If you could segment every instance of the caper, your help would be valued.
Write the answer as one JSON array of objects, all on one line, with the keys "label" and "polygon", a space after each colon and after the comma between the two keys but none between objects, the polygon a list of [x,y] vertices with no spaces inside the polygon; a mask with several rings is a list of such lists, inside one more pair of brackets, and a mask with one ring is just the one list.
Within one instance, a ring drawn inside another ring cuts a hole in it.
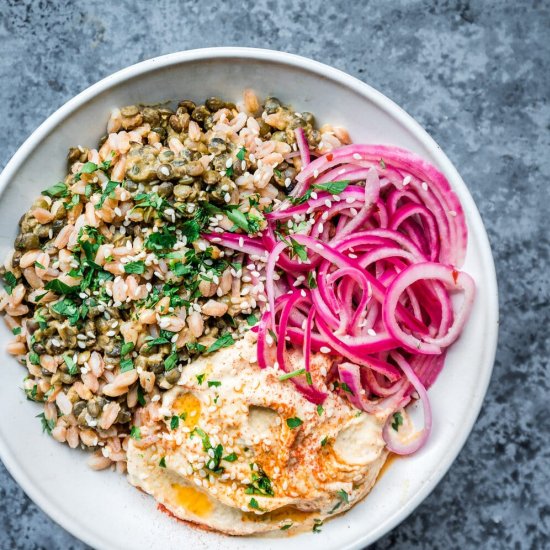
[{"label": "caper", "polygon": [[205,183],[209,185],[214,184],[218,182],[220,178],[220,173],[214,170],[207,170],[203,175],[202,177]]},{"label": "caper", "polygon": [[257,118],[256,121],[258,122],[260,129],[260,135],[261,137],[265,137],[267,135],[271,132],[271,127],[261,118]]},{"label": "caper", "polygon": [[131,414],[129,411],[125,410],[121,410],[118,414],[115,422],[118,423],[122,424],[127,423],[131,421]]},{"label": "caper", "polygon": [[142,124],[143,120],[143,116],[139,113],[134,116],[130,117],[123,117],[122,120],[122,127],[126,130],[132,130],[136,128]]},{"label": "caper", "polygon": [[179,133],[183,130],[183,126],[182,122],[178,116],[176,115],[171,115],[169,119],[169,123],[171,127],[175,132]]},{"label": "caper", "polygon": [[164,149],[166,150],[161,151],[158,156],[159,161],[164,162],[171,162],[175,157],[175,156],[174,152],[169,149]]},{"label": "caper", "polygon": [[187,112],[191,112],[196,108],[196,104],[191,100],[183,100],[178,103],[178,107],[183,108],[185,108]]},{"label": "caper", "polygon": [[150,124],[153,129],[156,126],[160,123],[160,117],[159,112],[155,109],[149,107],[145,107],[142,112],[143,119],[146,123]]},{"label": "caper", "polygon": [[128,179],[125,183],[125,187],[129,192],[133,192],[137,191],[139,185],[132,181],[128,181]]},{"label": "caper", "polygon": [[15,251],[12,257],[11,264],[13,265],[11,266],[15,268],[19,267],[20,260],[22,256],[22,253],[19,251]]},{"label": "caper", "polygon": [[227,154],[222,154],[216,157],[212,160],[213,168],[219,172],[227,170],[226,169],[226,163],[229,157]]},{"label": "caper", "polygon": [[120,112],[123,117],[132,117],[138,114],[139,112],[139,108],[135,105],[129,105],[131,106],[126,106],[121,108]]},{"label": "caper", "polygon": [[157,192],[159,196],[164,197],[169,197],[173,192],[174,187],[173,183],[169,182],[163,182],[159,187]]},{"label": "caper", "polygon": [[162,164],[157,168],[156,173],[157,177],[162,181],[166,181],[171,179],[173,176],[173,170],[171,165],[169,164]]},{"label": "caper", "polygon": [[212,112],[218,111],[219,110],[225,107],[225,102],[220,99],[221,98],[215,97],[209,97],[205,102],[206,107]]},{"label": "caper", "polygon": [[307,124],[312,125],[314,124],[314,116],[311,112],[307,112],[307,111],[301,113],[303,119]]},{"label": "caper", "polygon": [[44,346],[41,342],[35,342],[32,346],[33,351],[40,355],[45,354],[46,352],[46,350]]},{"label": "caper", "polygon": [[282,131],[277,131],[272,134],[271,139],[275,141],[283,142],[287,142],[287,137],[286,132]]},{"label": "caper", "polygon": [[191,115],[192,119],[198,122],[203,122],[210,113],[206,106],[202,105],[200,105],[194,109]]},{"label": "caper", "polygon": [[82,400],[78,400],[73,406],[73,413],[76,417],[77,416],[85,409],[87,405],[86,401]]},{"label": "caper", "polygon": [[281,107],[281,101],[274,97],[267,97],[264,106],[264,110],[269,114],[273,114],[278,111]]},{"label": "caper", "polygon": [[32,233],[26,233],[24,234],[20,234],[16,239],[14,244],[16,249],[21,250],[26,250],[37,249],[40,245],[40,241],[38,236]]},{"label": "caper", "polygon": [[82,151],[77,147],[71,147],[69,150],[68,157],[67,155],[68,162],[72,164],[73,163],[81,160],[82,156]]},{"label": "caper", "polygon": [[202,164],[197,160],[191,162],[186,165],[185,170],[186,174],[192,176],[199,176],[204,172],[204,168]]},{"label": "caper", "polygon": [[99,403],[95,400],[88,402],[87,407],[88,412],[91,417],[96,418],[100,415],[101,411],[101,408]]},{"label": "caper", "polygon": [[215,137],[209,142],[208,147],[209,151],[217,155],[222,153],[226,151],[227,149],[227,144],[224,140],[220,138]]},{"label": "caper", "polygon": [[212,129],[216,123],[216,122],[213,115],[208,115],[203,122],[203,126],[206,131],[207,129],[207,131]]},{"label": "caper", "polygon": [[192,192],[192,188],[188,185],[179,184],[175,186],[173,191],[175,196],[177,199],[182,201],[186,199],[190,196]]},{"label": "caper", "polygon": [[179,379],[181,375],[181,374],[177,368],[174,368],[166,373],[165,376],[166,381],[170,383],[171,384],[175,384]]},{"label": "caper", "polygon": [[158,126],[153,127],[152,130],[150,130],[158,134],[161,140],[165,140],[167,136],[167,132],[165,128]]}]

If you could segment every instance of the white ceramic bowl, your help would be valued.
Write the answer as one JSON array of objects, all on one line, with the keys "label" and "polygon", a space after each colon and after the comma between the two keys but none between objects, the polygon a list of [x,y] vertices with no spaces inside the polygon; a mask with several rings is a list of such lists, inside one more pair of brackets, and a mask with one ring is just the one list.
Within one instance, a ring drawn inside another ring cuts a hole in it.
[{"label": "white ceramic bowl", "polygon": [[62,446],[41,432],[37,405],[27,400],[21,388],[25,370],[3,351],[11,335],[2,323],[0,330],[0,356],[2,360],[2,382],[0,386],[0,456],[12,475],[28,494],[48,515],[76,536],[97,549],[160,549],[201,548],[294,550],[314,545],[317,550],[361,548],[381,537],[413,511],[445,475],[467,438],[479,412],[491,374],[497,339],[498,306],[495,271],[487,236],[474,202],[457,171],[439,147],[409,115],[382,94],[349,75],[308,59],[276,51],[236,48],[215,48],[181,52],[145,61],[109,76],[72,99],[46,120],[19,149],[0,176],[0,254],[2,258],[13,242],[18,220],[40,191],[64,176],[68,147],[76,144],[93,145],[104,132],[110,108],[135,103],[153,103],[190,97],[199,100],[216,94],[229,99],[240,99],[244,87],[251,87],[261,95],[273,94],[298,109],[313,112],[319,120],[347,127],[355,142],[392,144],[411,149],[432,162],[444,172],[463,203],[470,233],[465,269],[476,279],[478,293],[472,314],[462,336],[449,353],[445,369],[430,392],[435,426],[427,445],[412,457],[395,461],[379,481],[369,496],[346,514],[326,523],[320,535],[308,533],[291,537],[282,534],[276,538],[232,538],[193,529],[157,511],[154,500],[130,486],[123,477],[112,472],[92,472],[86,465],[86,454]]}]

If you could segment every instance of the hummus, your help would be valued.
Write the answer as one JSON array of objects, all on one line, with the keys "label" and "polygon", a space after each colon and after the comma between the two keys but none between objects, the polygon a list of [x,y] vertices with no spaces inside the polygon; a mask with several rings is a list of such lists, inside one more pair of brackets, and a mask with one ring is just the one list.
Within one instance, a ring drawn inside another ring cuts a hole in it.
[{"label": "hummus", "polygon": [[[272,368],[262,370],[257,367],[255,336],[250,332],[243,340],[210,356],[201,358],[185,368],[177,386],[165,393],[161,403],[153,404],[144,410],[139,439],[130,441],[128,449],[128,475],[131,483],[147,492],[178,518],[229,534],[244,535],[290,528],[311,528],[326,518],[349,509],[370,491],[387,456],[382,430],[387,416],[367,414],[356,409],[344,398],[330,391],[321,408],[303,398],[291,380],[279,381],[281,372]],[[317,388],[327,390],[322,381],[331,364],[329,358],[322,354],[314,354],[311,361],[311,375]],[[301,368],[301,356],[295,352],[289,358],[294,368]]]}]

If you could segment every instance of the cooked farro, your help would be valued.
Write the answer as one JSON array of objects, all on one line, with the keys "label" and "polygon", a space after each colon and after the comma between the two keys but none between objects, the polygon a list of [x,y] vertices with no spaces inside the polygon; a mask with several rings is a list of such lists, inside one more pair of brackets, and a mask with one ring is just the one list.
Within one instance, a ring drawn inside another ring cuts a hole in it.
[{"label": "cooked farro", "polygon": [[292,188],[301,164],[296,150],[294,128],[303,126],[312,150],[326,151],[349,141],[344,129],[315,129],[312,114],[295,112],[273,97],[261,103],[252,90],[245,90],[243,102],[237,105],[213,97],[200,104],[185,99],[175,108],[134,105],[113,109],[107,123],[107,133],[94,148],[78,146],[69,150],[67,177],[43,191],[20,221],[20,231],[1,271],[7,288],[0,292],[0,311],[16,338],[7,348],[29,370],[23,386],[28,398],[44,404],[43,426],[58,442],[95,451],[89,465],[99,471],[118,461],[117,470],[125,471],[125,451],[132,423],[141,406],[155,401],[176,383],[184,366],[198,355],[230,345],[248,329],[260,303],[265,303],[264,280],[259,274],[265,258],[254,257],[252,264],[242,266],[243,256],[200,238],[200,231],[255,234],[265,227],[264,211],[273,208]]}]

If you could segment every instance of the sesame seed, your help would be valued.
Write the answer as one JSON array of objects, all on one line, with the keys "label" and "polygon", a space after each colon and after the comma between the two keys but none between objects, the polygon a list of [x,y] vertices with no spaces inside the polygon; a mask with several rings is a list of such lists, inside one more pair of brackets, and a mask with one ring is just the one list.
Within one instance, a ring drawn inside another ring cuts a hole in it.
[{"label": "sesame seed", "polygon": [[242,247],[244,246],[244,239],[245,238],[241,237],[239,239],[239,246]]},{"label": "sesame seed", "polygon": [[318,198],[318,194],[316,192],[312,192],[311,194],[311,198],[315,200]]},{"label": "sesame seed", "polygon": [[448,212],[450,216],[456,217],[457,216],[457,212],[453,210],[452,210]]},{"label": "sesame seed", "polygon": [[421,185],[423,190],[426,191],[428,190],[428,184],[426,182],[422,182],[422,184]]},{"label": "sesame seed", "polygon": [[353,158],[357,160],[361,160],[361,158],[362,158],[360,154],[356,153],[354,153],[353,156]]},{"label": "sesame seed", "polygon": [[316,179],[319,175],[319,173],[317,169],[316,168],[313,172],[314,179],[315,177]]},{"label": "sesame seed", "polygon": [[367,331],[368,335],[372,336],[376,336],[377,333],[376,333],[374,329],[370,328]]},{"label": "sesame seed", "polygon": [[411,176],[409,175],[407,175],[403,180],[403,186],[405,186],[409,184],[411,180]]},{"label": "sesame seed", "polygon": [[329,199],[325,199],[324,203],[327,208],[330,208],[332,205],[331,201]]},{"label": "sesame seed", "polygon": [[331,352],[331,349],[329,347],[323,346],[320,348],[320,352],[326,354]]}]

